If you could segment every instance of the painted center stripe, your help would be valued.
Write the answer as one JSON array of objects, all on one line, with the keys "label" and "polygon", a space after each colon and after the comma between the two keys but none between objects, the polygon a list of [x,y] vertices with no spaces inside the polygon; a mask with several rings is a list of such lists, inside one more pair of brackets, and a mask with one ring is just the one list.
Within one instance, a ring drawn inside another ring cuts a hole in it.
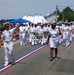
[{"label": "painted center stripe", "polygon": [[[15,64],[21,61],[26,58],[35,53],[43,48],[47,46],[48,45],[45,45],[40,47],[36,49],[35,49],[28,53],[23,55],[24,56],[19,57],[15,62]],[[4,65],[1,69],[0,67],[0,73],[1,73],[6,70],[13,66],[14,64],[13,63],[11,64],[7,65],[9,66],[4,67]]]}]

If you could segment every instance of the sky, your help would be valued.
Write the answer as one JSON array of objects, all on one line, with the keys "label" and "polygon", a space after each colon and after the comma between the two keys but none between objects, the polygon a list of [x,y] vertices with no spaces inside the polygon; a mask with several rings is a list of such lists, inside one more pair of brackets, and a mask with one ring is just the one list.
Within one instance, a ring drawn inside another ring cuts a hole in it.
[{"label": "sky", "polygon": [[44,16],[48,13],[50,14],[54,12],[56,9],[56,4],[59,9],[60,10],[64,9],[66,7],[70,6],[70,8],[74,10],[74,0],[0,0],[0,19],[13,19],[22,18],[24,15],[28,16],[29,15],[33,15],[33,16],[37,14],[40,15],[40,14]]}]

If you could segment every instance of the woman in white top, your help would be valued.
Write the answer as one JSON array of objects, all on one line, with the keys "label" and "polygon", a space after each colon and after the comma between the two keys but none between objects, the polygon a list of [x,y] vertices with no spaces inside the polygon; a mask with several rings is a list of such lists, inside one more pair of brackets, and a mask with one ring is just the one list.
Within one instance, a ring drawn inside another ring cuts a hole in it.
[{"label": "woman in white top", "polygon": [[58,48],[59,42],[59,34],[61,34],[60,30],[58,29],[56,29],[56,24],[52,24],[51,26],[51,30],[50,28],[49,33],[47,43],[49,43],[50,47],[50,61],[54,60],[53,59],[53,50],[55,50],[55,58],[57,59]]}]

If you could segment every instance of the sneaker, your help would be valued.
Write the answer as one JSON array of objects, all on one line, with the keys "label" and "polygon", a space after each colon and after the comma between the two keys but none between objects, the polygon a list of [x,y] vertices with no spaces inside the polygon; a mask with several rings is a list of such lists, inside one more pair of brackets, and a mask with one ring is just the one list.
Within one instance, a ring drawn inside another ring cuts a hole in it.
[{"label": "sneaker", "polygon": [[8,62],[5,62],[4,66],[7,66],[8,64]]},{"label": "sneaker", "polygon": [[56,56],[55,59],[58,59]]}]

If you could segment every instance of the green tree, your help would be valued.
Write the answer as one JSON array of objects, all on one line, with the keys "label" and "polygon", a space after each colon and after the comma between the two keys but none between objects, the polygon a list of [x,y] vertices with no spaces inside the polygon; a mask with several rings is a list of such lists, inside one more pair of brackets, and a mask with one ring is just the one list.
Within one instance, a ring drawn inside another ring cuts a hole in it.
[{"label": "green tree", "polygon": [[66,9],[62,9],[64,10],[59,13],[59,17],[58,20],[60,21],[61,20],[66,21],[67,19],[70,23],[70,21],[74,21],[74,11],[69,7],[64,8]]}]

